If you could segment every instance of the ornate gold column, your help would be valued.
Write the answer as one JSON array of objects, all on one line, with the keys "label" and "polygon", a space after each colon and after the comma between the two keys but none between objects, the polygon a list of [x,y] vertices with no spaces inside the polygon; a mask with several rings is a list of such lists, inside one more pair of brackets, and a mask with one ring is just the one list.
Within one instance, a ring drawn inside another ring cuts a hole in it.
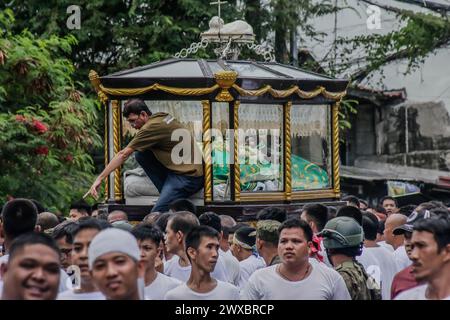
[{"label": "ornate gold column", "polygon": [[[104,107],[105,113],[105,124],[104,131],[105,129],[104,138],[104,154],[105,168],[109,161],[109,152],[108,125],[109,109],[108,102],[108,98],[106,94],[102,91],[100,87],[101,83],[98,74],[94,70],[90,70],[89,74],[89,78],[91,83],[95,90],[101,103]],[[108,199],[109,193],[109,181],[110,177],[105,178],[105,201],[109,200]]]},{"label": "ornate gold column", "polygon": [[340,197],[340,174],[339,170],[340,166],[339,147],[339,113],[340,99],[332,107],[332,121],[333,151],[333,175],[334,191],[336,198]]},{"label": "ornate gold column", "polygon": [[285,106],[285,128],[284,142],[285,140],[284,146],[285,168],[285,186],[284,184],[285,192],[285,199],[289,201],[292,199],[292,183],[291,160],[291,114],[292,102],[287,102]]},{"label": "ornate gold column", "polygon": [[[109,161],[108,146],[108,109],[109,108],[105,107],[105,114],[104,141],[104,159],[105,167],[106,167]],[[105,180],[105,194],[104,192],[105,203],[108,199],[109,181],[109,175]]]},{"label": "ornate gold column", "polygon": [[204,169],[204,180],[205,178],[204,187],[204,202],[212,202],[212,163],[211,154],[212,150],[211,139],[211,111],[210,104],[208,100],[202,100],[203,112],[203,124],[202,122],[203,130],[203,152],[205,165]]},{"label": "ornate gold column", "polygon": [[[112,103],[113,121],[113,143],[114,157],[121,149],[121,125],[120,120],[121,114],[120,103],[116,100],[112,100],[111,103]],[[122,199],[121,168],[121,166],[114,171],[114,197],[115,201],[121,201]]]},{"label": "ornate gold column", "polygon": [[238,113],[239,111],[240,101],[235,101],[234,104],[234,181],[235,201],[238,201],[237,202],[241,201],[241,197],[240,176],[239,152],[238,139],[239,121],[239,117]]}]

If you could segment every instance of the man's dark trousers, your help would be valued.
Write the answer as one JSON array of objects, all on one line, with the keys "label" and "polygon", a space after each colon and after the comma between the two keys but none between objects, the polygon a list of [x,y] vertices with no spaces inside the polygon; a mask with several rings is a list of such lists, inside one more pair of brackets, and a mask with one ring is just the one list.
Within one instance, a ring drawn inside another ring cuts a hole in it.
[{"label": "man's dark trousers", "polygon": [[151,150],[142,151],[135,151],[135,159],[144,170],[147,175],[159,191],[160,195],[158,200],[152,209],[152,212],[166,212],[170,209],[168,207],[170,203],[178,199],[187,198],[196,193],[204,187],[204,176],[197,177],[177,174],[167,168],[160,162],[156,158]]}]

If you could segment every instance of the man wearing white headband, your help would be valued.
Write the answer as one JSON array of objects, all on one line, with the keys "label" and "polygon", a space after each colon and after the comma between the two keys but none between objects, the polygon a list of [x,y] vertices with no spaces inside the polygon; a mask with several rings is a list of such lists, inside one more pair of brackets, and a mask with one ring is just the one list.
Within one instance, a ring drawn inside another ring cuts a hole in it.
[{"label": "man wearing white headband", "polygon": [[240,266],[240,275],[239,286],[242,290],[252,274],[257,270],[266,267],[266,265],[263,258],[258,255],[255,247],[256,239],[256,229],[251,227],[246,226],[242,226],[234,232],[233,242],[230,249],[235,257],[239,260]]},{"label": "man wearing white headband", "polygon": [[108,300],[140,300],[143,296],[141,282],[143,283],[143,278],[145,270],[144,262],[140,260],[140,251],[136,240],[130,232],[114,228],[109,228],[98,233],[92,241],[90,245],[88,254],[89,258],[89,267],[93,281]]}]

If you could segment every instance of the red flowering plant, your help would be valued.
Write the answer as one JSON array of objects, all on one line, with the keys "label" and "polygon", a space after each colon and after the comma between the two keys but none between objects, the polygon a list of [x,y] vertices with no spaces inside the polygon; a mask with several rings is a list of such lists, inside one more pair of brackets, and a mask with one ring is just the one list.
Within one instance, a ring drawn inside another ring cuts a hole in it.
[{"label": "red flowering plant", "polygon": [[[46,38],[39,38],[25,31],[15,35],[12,29],[14,22],[11,11],[0,11],[0,46],[3,56],[0,75],[0,203],[6,201],[7,195],[37,199],[48,208],[53,208],[64,211],[75,200],[84,194],[94,179],[94,167],[90,152],[102,144],[101,138],[97,133],[99,105],[94,97],[89,98],[75,88],[75,83],[72,78],[75,69],[71,61],[66,58],[76,40],[71,36],[62,38],[53,35]],[[2,34],[2,29],[12,28]]]},{"label": "red flowering plant", "polygon": [[45,124],[39,121],[40,120],[33,119],[33,128],[40,134],[42,134],[48,131],[48,129]]}]

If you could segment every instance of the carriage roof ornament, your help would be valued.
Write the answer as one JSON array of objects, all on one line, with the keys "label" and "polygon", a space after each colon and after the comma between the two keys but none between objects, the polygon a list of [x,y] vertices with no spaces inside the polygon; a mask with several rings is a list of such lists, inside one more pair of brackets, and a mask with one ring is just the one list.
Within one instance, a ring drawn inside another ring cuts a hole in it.
[{"label": "carriage roof ornament", "polygon": [[189,48],[185,48],[174,55],[177,58],[185,58],[192,53],[196,53],[201,48],[205,48],[211,43],[215,44],[214,52],[219,59],[232,60],[237,60],[239,56],[243,46],[247,46],[248,49],[252,50],[257,54],[262,56],[266,62],[271,62],[275,61],[273,51],[273,47],[267,44],[262,45],[255,43],[255,37],[252,26],[243,20],[238,20],[225,24],[221,16],[221,5],[228,2],[219,0],[218,1],[209,3],[212,5],[218,4],[218,16],[214,16],[209,23],[209,29],[201,34],[201,41],[197,43],[192,43]]}]

